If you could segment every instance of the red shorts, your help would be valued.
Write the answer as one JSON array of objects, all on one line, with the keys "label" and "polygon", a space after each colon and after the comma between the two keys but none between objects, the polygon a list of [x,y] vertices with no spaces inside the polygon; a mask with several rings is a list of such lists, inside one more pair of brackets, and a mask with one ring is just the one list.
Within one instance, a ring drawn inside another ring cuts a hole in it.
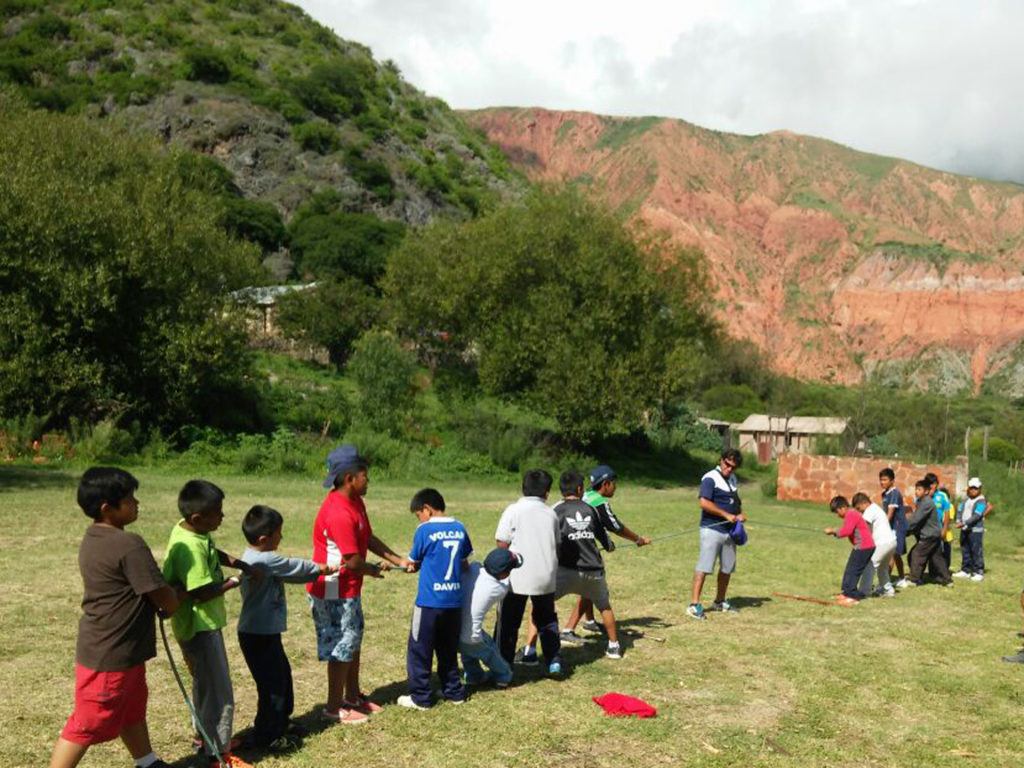
[{"label": "red shorts", "polygon": [[116,739],[123,729],[145,720],[148,694],[145,673],[145,663],[125,670],[109,671],[94,671],[76,663],[75,668],[76,687],[74,711],[68,720],[61,735],[62,739],[79,744],[92,745]]}]

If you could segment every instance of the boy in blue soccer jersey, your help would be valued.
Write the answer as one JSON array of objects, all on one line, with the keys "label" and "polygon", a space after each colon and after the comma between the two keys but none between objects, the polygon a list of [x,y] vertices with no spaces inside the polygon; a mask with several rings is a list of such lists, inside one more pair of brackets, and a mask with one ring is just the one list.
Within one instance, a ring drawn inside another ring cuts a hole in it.
[{"label": "boy in blue soccer jersey", "polygon": [[444,515],[445,501],[437,490],[429,488],[417,492],[410,502],[410,510],[419,520],[409,558],[409,572],[420,570],[418,589],[407,647],[407,669],[410,693],[399,697],[397,703],[405,707],[422,710],[432,707],[430,679],[433,656],[437,656],[438,675],[441,682],[443,699],[461,704],[467,695],[459,674],[457,656],[461,625],[462,597],[462,574],[472,550],[470,538],[464,526],[453,518]]}]

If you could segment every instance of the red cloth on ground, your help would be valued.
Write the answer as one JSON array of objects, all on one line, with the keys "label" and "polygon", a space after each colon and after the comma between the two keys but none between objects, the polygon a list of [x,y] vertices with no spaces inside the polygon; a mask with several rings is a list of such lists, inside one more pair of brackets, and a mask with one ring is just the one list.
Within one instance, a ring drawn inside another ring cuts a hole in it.
[{"label": "red cloth on ground", "polygon": [[600,697],[593,697],[593,701],[604,709],[608,715],[627,716],[636,716],[640,718],[653,717],[657,715],[656,709],[640,699],[619,693],[609,693]]}]

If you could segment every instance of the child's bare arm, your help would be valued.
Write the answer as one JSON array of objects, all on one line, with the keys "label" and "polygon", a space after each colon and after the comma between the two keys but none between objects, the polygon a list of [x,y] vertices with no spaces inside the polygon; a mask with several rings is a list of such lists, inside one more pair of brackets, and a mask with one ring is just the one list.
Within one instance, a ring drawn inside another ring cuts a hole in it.
[{"label": "child's bare arm", "polygon": [[164,585],[158,589],[145,593],[145,597],[158,609],[160,615],[165,618],[174,615],[180,606],[181,601],[184,599],[185,594],[183,590],[175,589],[168,585]]},{"label": "child's bare arm", "polygon": [[237,569],[254,580],[258,581],[263,578],[263,571],[253,566],[218,549],[217,552],[219,563],[224,566]]}]

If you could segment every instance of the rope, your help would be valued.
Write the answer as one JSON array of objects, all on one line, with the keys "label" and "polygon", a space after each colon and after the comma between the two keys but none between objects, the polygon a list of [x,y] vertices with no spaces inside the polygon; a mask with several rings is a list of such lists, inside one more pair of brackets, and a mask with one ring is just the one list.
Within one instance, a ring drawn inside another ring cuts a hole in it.
[{"label": "rope", "polygon": [[[188,695],[171,651],[165,628],[165,620],[161,615],[160,620],[160,629],[163,643],[172,672],[181,693],[191,713],[194,723],[207,746],[215,743],[205,731],[193,703]],[[220,768],[229,768],[218,753],[216,757]]]},{"label": "rope", "polygon": [[[801,526],[779,523],[766,522],[761,520],[743,522],[745,527],[750,527],[752,524],[755,528],[760,526],[814,533],[820,533],[822,529],[805,526]],[[689,534],[698,531],[703,526],[696,526],[675,532],[650,538],[651,543],[674,538]],[[704,527],[713,528],[725,525],[733,525],[729,521],[724,520]],[[632,547],[623,551],[630,551],[634,548]],[[635,548],[640,549],[639,544]],[[617,547],[615,551],[620,551]]]}]

